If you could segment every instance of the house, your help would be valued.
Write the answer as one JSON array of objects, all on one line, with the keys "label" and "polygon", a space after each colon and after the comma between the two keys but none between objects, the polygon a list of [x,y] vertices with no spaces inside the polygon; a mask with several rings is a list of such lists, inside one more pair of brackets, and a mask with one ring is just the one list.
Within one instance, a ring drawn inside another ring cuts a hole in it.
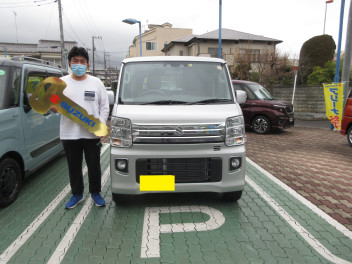
[{"label": "house", "polygon": [[[39,40],[38,44],[18,43],[12,43],[0,42],[0,56],[2,55],[11,57],[16,56],[23,56],[32,57],[43,60],[51,62],[56,65],[61,65],[61,42],[53,40]],[[68,52],[72,47],[77,45],[77,42],[73,41],[64,41],[65,47]]]},{"label": "house", "polygon": [[[221,31],[222,48],[221,52],[222,58],[228,62],[230,69],[240,62],[246,62],[253,65],[260,63],[261,59],[268,54],[272,54],[276,49],[276,45],[283,41],[266,37],[223,28]],[[162,49],[166,56],[201,56],[218,57],[219,37],[219,30],[215,30],[201,35],[189,35],[172,41]]]},{"label": "house", "polygon": [[[161,50],[172,41],[192,34],[192,29],[178,28],[172,28],[172,24],[168,23],[165,23],[161,25],[149,24],[148,26],[149,30],[147,30],[142,34],[142,56],[162,56],[166,55]],[[134,38],[133,43],[129,48],[129,51],[126,58],[136,57],[140,56],[140,42],[139,35]]]}]

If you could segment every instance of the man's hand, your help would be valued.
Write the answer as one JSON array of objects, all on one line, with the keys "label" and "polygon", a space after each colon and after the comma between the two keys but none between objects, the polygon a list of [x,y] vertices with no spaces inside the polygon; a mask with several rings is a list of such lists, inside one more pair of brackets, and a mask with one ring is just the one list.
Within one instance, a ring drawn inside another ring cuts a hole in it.
[{"label": "man's hand", "polygon": [[58,111],[56,106],[52,106],[48,109],[55,113],[59,113],[59,111]]}]

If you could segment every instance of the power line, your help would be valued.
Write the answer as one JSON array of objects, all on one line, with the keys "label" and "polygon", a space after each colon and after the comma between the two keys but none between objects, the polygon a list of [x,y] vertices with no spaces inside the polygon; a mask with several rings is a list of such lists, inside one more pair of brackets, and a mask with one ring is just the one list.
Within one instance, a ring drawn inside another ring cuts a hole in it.
[{"label": "power line", "polygon": [[[78,36],[71,25],[64,11],[63,14],[64,18],[67,23],[67,24],[71,30],[71,31],[75,37],[76,40],[81,43],[84,44],[84,43]],[[66,29],[65,34],[67,34],[67,30]]]},{"label": "power line", "polygon": [[[41,4],[36,4],[35,2],[31,3],[29,2],[27,3],[23,2],[23,4],[6,3],[8,5],[10,4],[11,6],[0,6],[0,8],[18,8],[27,7],[38,6],[42,6],[52,4],[58,1],[56,0],[50,0],[52,2],[49,2]],[[48,1],[49,0],[44,0],[44,1]],[[0,4],[4,4],[4,3],[0,3]],[[25,4],[27,5],[22,5]]]},{"label": "power line", "polygon": [[96,33],[93,28],[93,30],[92,30],[89,19],[84,15],[83,10],[83,9],[80,2],[78,1],[73,1],[73,2],[76,6],[76,10],[84,23],[83,24],[87,30],[88,33],[93,36],[96,35],[100,35]]},{"label": "power line", "polygon": [[54,6],[53,4],[51,11],[48,24],[45,36],[45,40],[46,39],[48,32],[51,21],[54,8]]}]

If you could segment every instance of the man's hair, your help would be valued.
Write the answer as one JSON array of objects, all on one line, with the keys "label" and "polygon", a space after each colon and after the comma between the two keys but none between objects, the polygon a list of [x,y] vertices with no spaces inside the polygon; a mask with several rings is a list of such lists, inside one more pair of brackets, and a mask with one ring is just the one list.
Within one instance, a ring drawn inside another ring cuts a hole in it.
[{"label": "man's hair", "polygon": [[81,47],[74,46],[70,51],[68,54],[68,61],[71,61],[72,58],[76,56],[83,56],[87,61],[88,63],[89,61],[89,57],[88,53],[85,48]]}]

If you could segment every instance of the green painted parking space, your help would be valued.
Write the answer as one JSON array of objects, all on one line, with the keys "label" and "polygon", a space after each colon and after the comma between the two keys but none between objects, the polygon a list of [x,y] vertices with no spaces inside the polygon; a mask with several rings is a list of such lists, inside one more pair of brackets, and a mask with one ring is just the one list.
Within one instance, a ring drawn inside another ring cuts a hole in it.
[{"label": "green painted parking space", "polygon": [[[104,185],[103,194],[106,198],[107,205],[104,209],[92,206],[90,198],[72,210],[65,210],[64,205],[68,198],[69,193],[62,193],[68,183],[66,160],[62,156],[37,173],[34,178],[26,182],[19,198],[12,206],[0,210],[0,263],[352,263],[352,233],[331,219],[250,161],[247,162],[247,183],[242,198],[236,203],[224,203],[216,193],[196,193],[178,194],[174,193],[145,195],[134,197],[124,205],[117,205],[112,201],[109,174],[109,147],[102,155],[102,169]],[[55,199],[58,206],[48,206]],[[21,242],[29,233],[28,240]]]}]

